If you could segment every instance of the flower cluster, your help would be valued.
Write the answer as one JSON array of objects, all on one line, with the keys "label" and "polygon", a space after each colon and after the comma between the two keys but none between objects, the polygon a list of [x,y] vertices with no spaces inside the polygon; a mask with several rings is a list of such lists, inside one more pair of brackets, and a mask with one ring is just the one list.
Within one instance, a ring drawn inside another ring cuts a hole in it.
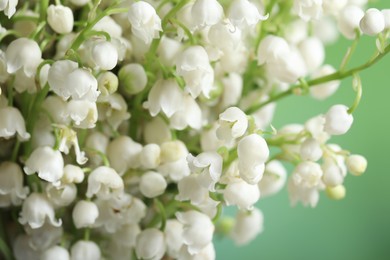
[{"label": "flower cluster", "polygon": [[[363,156],[354,154],[329,141],[332,136],[346,134],[352,125],[354,112],[360,101],[362,90],[359,72],[369,67],[390,52],[390,10],[365,9],[366,0],[298,0],[275,1],[227,0],[166,0],[116,1],[102,0],[36,1],[0,0],[0,206],[6,227],[0,249],[5,259],[64,259],[84,260],[117,259],[216,259],[212,240],[215,233],[228,236],[238,245],[247,244],[263,231],[263,213],[255,206],[259,199],[276,194],[286,186],[293,206],[298,202],[315,208],[323,191],[332,199],[342,199],[346,192],[343,182],[347,174],[360,175],[366,171],[367,161]],[[322,114],[316,115],[301,124],[291,124],[275,129],[271,124],[277,101],[289,95],[309,95],[318,100],[326,99],[336,92],[342,78],[353,76],[353,87],[356,92],[355,102],[350,106],[335,104]],[[335,41],[339,32],[352,42],[339,69],[325,63],[325,45]],[[347,68],[361,35],[376,37],[376,54],[366,63],[357,67]],[[223,215],[224,206],[236,206],[237,212],[235,218]],[[289,176],[285,168],[286,162],[294,167]]]}]

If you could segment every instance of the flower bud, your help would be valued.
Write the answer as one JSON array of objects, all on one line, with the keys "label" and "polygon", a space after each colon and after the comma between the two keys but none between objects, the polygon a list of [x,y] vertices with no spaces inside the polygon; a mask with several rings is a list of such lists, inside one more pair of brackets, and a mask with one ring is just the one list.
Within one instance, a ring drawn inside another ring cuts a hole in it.
[{"label": "flower bud", "polygon": [[102,41],[95,44],[94,44],[91,51],[92,59],[95,64],[96,67],[102,70],[111,70],[117,65],[118,59],[118,52],[116,48],[111,42],[106,41]]},{"label": "flower bud", "polygon": [[278,161],[273,160],[266,164],[264,174],[262,178],[258,184],[258,186],[260,190],[262,198],[275,194],[281,190],[284,186],[286,182],[287,178],[287,174],[286,170],[282,164]]},{"label": "flower bud", "polygon": [[363,174],[366,170],[367,166],[367,161],[365,157],[355,154],[357,155],[351,155],[347,157],[346,163],[348,170],[352,175],[359,176]]},{"label": "flower bud", "polygon": [[340,11],[338,19],[338,27],[341,33],[348,39],[354,39],[356,35],[356,29],[360,29],[359,25],[360,21],[364,15],[364,13],[361,8],[351,5],[352,6],[348,6],[341,11]]},{"label": "flower bud", "polygon": [[132,63],[121,67],[118,74],[120,85],[124,87],[125,92],[129,94],[134,95],[140,92],[146,87],[147,81],[147,76],[145,70],[142,65],[136,63]]},{"label": "flower bud", "polygon": [[329,198],[336,200],[340,200],[344,198],[345,198],[346,194],[346,190],[344,186],[343,185],[339,185],[335,187],[327,187],[326,190],[326,194],[327,194]]},{"label": "flower bud", "polygon": [[128,136],[119,136],[110,143],[107,148],[107,156],[110,162],[112,167],[122,176],[129,168],[137,168],[140,164],[139,160],[139,156],[142,150],[142,145],[134,141]]},{"label": "flower bud", "polygon": [[143,168],[148,169],[153,169],[157,168],[160,163],[160,156],[161,150],[159,145],[155,144],[151,143],[153,144],[148,144],[143,147],[141,152],[140,155],[140,163]]},{"label": "flower bud", "polygon": [[323,43],[317,38],[313,37],[311,37],[303,40],[299,45],[299,49],[303,59],[309,71],[310,72],[315,70],[319,68],[323,63],[325,59],[325,51]]},{"label": "flower bud", "polygon": [[56,32],[60,34],[64,34],[69,33],[73,30],[74,19],[72,10],[68,7],[60,5],[50,5],[47,10],[47,19],[48,23],[52,29]]},{"label": "flower bud", "polygon": [[83,228],[92,227],[99,215],[99,211],[98,208],[94,202],[82,200],[77,202],[73,209],[72,216],[73,222],[77,229]]},{"label": "flower bud", "polygon": [[236,181],[228,184],[223,192],[226,205],[237,205],[238,208],[244,210],[252,210],[253,206],[260,198],[260,191],[257,185],[252,185],[242,180],[239,179]]},{"label": "flower bud", "polygon": [[161,150],[161,162],[163,163],[167,162],[171,162],[179,160],[179,159],[187,156],[188,152],[187,148],[184,143],[178,140],[174,141],[165,142],[160,146]]},{"label": "flower bud", "polygon": [[333,105],[328,111],[325,116],[325,121],[324,130],[331,135],[341,135],[346,133],[350,128],[353,122],[353,115],[348,113],[348,109],[349,108],[344,105]]},{"label": "flower bud", "polygon": [[96,260],[101,259],[101,253],[100,249],[96,243],[91,241],[86,241],[80,240],[73,244],[70,250],[71,252],[71,259],[74,260]]},{"label": "flower bud", "polygon": [[139,259],[162,259],[165,253],[165,241],[164,234],[159,230],[155,228],[150,228],[142,231],[137,237],[135,249],[136,254]]},{"label": "flower bud", "polygon": [[323,172],[323,176],[322,179],[324,184],[328,187],[335,187],[342,184],[344,180],[343,172],[342,171],[338,164],[334,160],[333,158],[326,158],[321,168],[322,168]]},{"label": "flower bud", "polygon": [[139,185],[140,191],[145,197],[149,198],[153,198],[163,194],[167,186],[167,183],[164,177],[159,173],[151,171],[149,171],[141,176],[140,183]]},{"label": "flower bud", "polygon": [[382,32],[385,28],[385,23],[384,14],[380,11],[379,10],[374,8],[369,8],[365,13],[363,17],[360,21],[360,28],[362,31],[364,33],[371,36],[374,36]]},{"label": "flower bud", "polygon": [[323,153],[321,148],[320,145],[316,139],[312,138],[307,138],[302,144],[300,150],[300,154],[302,159],[305,160],[315,161],[319,160],[322,156]]},{"label": "flower bud", "polygon": [[70,258],[70,256],[68,250],[63,247],[55,245],[56,246],[49,247],[51,248],[47,249],[42,253],[41,260],[50,260],[54,259],[59,260],[69,260]]},{"label": "flower bud", "polygon": [[78,166],[67,164],[64,168],[63,173],[64,171],[64,173],[61,180],[64,183],[81,183],[84,179],[84,173],[82,169]]}]

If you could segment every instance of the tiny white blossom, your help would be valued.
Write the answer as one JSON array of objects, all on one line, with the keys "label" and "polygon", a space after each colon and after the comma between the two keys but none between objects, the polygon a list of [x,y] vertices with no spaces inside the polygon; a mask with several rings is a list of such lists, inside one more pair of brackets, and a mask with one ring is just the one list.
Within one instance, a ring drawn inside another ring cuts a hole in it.
[{"label": "tiny white blossom", "polygon": [[341,33],[348,39],[354,39],[356,35],[356,30],[360,30],[359,24],[364,15],[364,13],[362,9],[356,6],[352,5],[350,5],[341,10],[338,17],[338,27]]},{"label": "tiny white blossom", "polygon": [[92,241],[88,241],[80,240],[73,244],[70,250],[71,254],[71,260],[100,260],[101,258],[101,253],[100,249],[96,243]]},{"label": "tiny white blossom", "polygon": [[319,192],[317,188],[312,188],[304,187],[301,185],[297,185],[293,179],[294,178],[290,178],[287,185],[290,201],[292,206],[294,206],[299,202],[303,202],[301,203],[305,206],[311,206],[312,208],[316,207],[317,204],[319,200]]},{"label": "tiny white blossom", "polygon": [[34,41],[30,39],[24,38],[18,38],[10,43],[5,51],[5,55],[7,63],[7,72],[11,74],[15,73],[19,69],[23,68],[24,73],[29,77],[35,74],[37,68],[41,61],[42,53],[40,49],[38,44]]},{"label": "tiny white blossom", "polygon": [[0,3],[0,11],[4,11],[5,15],[10,19],[15,13],[16,11],[16,7],[18,3],[18,0],[1,0]]},{"label": "tiny white blossom", "polygon": [[323,175],[322,179],[324,184],[328,187],[335,187],[342,184],[344,180],[345,175],[344,177],[342,170],[337,163],[333,158],[325,158],[325,159],[321,167],[323,172]]},{"label": "tiny white blossom", "polygon": [[257,185],[248,184],[248,183],[240,179],[238,179],[228,184],[223,192],[224,198],[227,205],[236,205],[239,209],[246,210],[252,210],[253,206],[260,198],[260,191]]},{"label": "tiny white blossom", "polygon": [[153,144],[148,144],[143,147],[141,152],[139,156],[140,164],[144,169],[153,169],[157,168],[161,161],[160,155],[161,151],[160,146],[152,143]]},{"label": "tiny white blossom", "polygon": [[56,32],[60,34],[64,34],[72,32],[74,21],[73,12],[69,7],[61,5],[50,5],[47,10],[47,19],[48,23],[52,29]]},{"label": "tiny white blossom", "polygon": [[95,222],[99,215],[99,211],[98,208],[94,202],[82,200],[78,201],[74,207],[72,212],[72,216],[73,222],[76,228],[80,229],[81,228],[92,227],[95,223]]},{"label": "tiny white blossom", "polygon": [[84,129],[91,128],[95,127],[98,117],[98,114],[97,107],[95,102],[91,102],[87,100],[72,100],[68,102],[66,109],[66,116],[73,120],[74,122],[74,127]]},{"label": "tiny white blossom", "polygon": [[30,134],[26,131],[26,128],[24,119],[22,115],[18,109],[14,107],[10,107],[6,106],[7,107],[0,107],[0,137],[7,139],[11,138],[16,135],[17,135],[18,139],[22,141],[26,141],[30,138]]},{"label": "tiny white blossom", "polygon": [[161,23],[161,19],[159,17],[156,13],[155,9],[148,3],[144,1],[139,1],[134,3],[130,6],[128,14],[128,18],[132,27],[132,32],[136,37],[140,39],[146,44],[150,44],[154,38],[159,38],[159,31],[162,31]]},{"label": "tiny white blossom", "polygon": [[178,258],[179,253],[182,246],[184,244],[183,239],[183,224],[178,221],[179,220],[173,219],[168,219],[166,223],[166,227],[164,231],[166,239],[167,247],[167,251],[168,255],[174,258]]},{"label": "tiny white blossom", "polygon": [[177,212],[176,215],[177,219],[184,225],[183,230],[183,240],[184,244],[188,246],[188,251],[191,255],[199,253],[203,249],[212,241],[213,234],[215,228],[212,222],[208,216],[204,214],[193,210],[185,212]]},{"label": "tiny white blossom", "polygon": [[333,105],[328,111],[325,116],[325,121],[324,130],[331,135],[341,135],[346,133],[350,128],[353,122],[353,115],[348,113],[348,109],[349,108],[344,105]]},{"label": "tiny white blossom", "polygon": [[82,169],[78,166],[68,164],[64,167],[63,171],[63,175],[61,179],[61,182],[64,183],[81,183],[84,179],[85,175]]},{"label": "tiny white blossom", "polygon": [[244,135],[248,127],[248,120],[246,115],[240,108],[236,107],[229,107],[224,112],[219,115],[219,125],[220,125],[216,131],[217,137],[221,140],[225,140],[223,141],[229,142]]},{"label": "tiny white blossom", "polygon": [[66,207],[68,206],[76,199],[77,195],[77,188],[75,184],[71,183],[69,184],[63,184],[56,186],[52,184],[48,184],[45,189],[47,197],[53,205],[57,208]]},{"label": "tiny white blossom", "polygon": [[0,164],[0,207],[7,207],[11,205],[19,206],[22,202],[27,196],[29,192],[29,188],[23,186],[23,174],[22,170],[19,165],[13,162],[7,162],[7,161]]},{"label": "tiny white blossom", "polygon": [[385,28],[385,23],[384,14],[379,10],[375,8],[371,8],[367,10],[366,11],[364,15],[360,21],[360,28],[362,31],[364,33],[371,36],[374,36],[382,32]]},{"label": "tiny white blossom", "polygon": [[147,76],[145,70],[142,65],[135,63],[130,63],[132,64],[127,64],[121,67],[118,74],[119,79],[120,83],[123,87],[126,93],[133,95],[138,93],[142,91],[146,86],[147,82]]},{"label": "tiny white blossom", "polygon": [[323,0],[294,0],[294,4],[293,9],[298,15],[301,19],[307,22],[313,19],[315,20],[320,18],[322,15],[323,10],[322,8]]},{"label": "tiny white blossom", "polygon": [[323,175],[323,172],[319,164],[309,161],[304,161],[297,165],[292,175],[292,178],[295,184],[296,185],[301,186],[305,188],[313,188],[319,186],[321,183],[321,179]]},{"label": "tiny white blossom", "polygon": [[145,197],[149,198],[153,198],[158,196],[164,193],[167,186],[167,183],[165,179],[160,173],[152,171],[148,171],[141,176],[140,183],[139,185],[140,191]]},{"label": "tiny white blossom", "polygon": [[316,139],[312,138],[307,138],[302,144],[300,150],[300,154],[302,159],[305,160],[315,161],[319,160],[322,156],[323,152],[319,142]]},{"label": "tiny white blossom", "polygon": [[70,259],[70,255],[68,251],[68,250],[63,247],[55,245],[46,250],[42,253],[41,260],[50,260],[54,259],[59,260],[68,260]]},{"label": "tiny white blossom", "polygon": [[194,4],[192,6],[191,11],[191,15],[193,19],[194,25],[200,28],[217,24],[222,18],[223,16],[223,7],[219,4],[217,0],[195,0]]},{"label": "tiny white blossom", "polygon": [[193,97],[192,98],[189,94],[183,93],[182,103],[182,107],[171,116],[170,120],[170,124],[172,128],[179,130],[183,130],[188,126],[194,129],[200,129],[202,125],[202,112],[198,104]]},{"label": "tiny white blossom", "polygon": [[348,168],[348,171],[353,175],[358,176],[362,174],[366,171],[367,166],[367,162],[366,158],[360,155],[355,154],[348,156],[348,158],[346,160],[346,164]]},{"label": "tiny white blossom", "polygon": [[230,235],[236,244],[237,245],[243,245],[247,244],[253,240],[257,235],[263,231],[263,224],[264,218],[262,213],[259,209],[255,208],[251,211],[238,211],[236,216],[234,225]]},{"label": "tiny white blossom", "polygon": [[264,16],[260,14],[258,9],[254,4],[247,0],[234,0],[231,4],[229,10],[228,17],[232,23],[234,25],[237,27],[242,28],[254,26],[260,21],[266,20],[268,17],[268,15]]},{"label": "tiny white blossom", "polygon": [[273,195],[280,191],[284,186],[286,182],[287,178],[287,172],[283,165],[279,161],[273,160],[266,164],[264,175],[258,184],[258,186],[260,190],[262,198],[272,195]]},{"label": "tiny white blossom", "polygon": [[19,221],[22,225],[27,224],[34,229],[39,228],[43,226],[46,220],[48,220],[52,226],[61,226],[62,222],[61,220],[55,220],[55,214],[53,206],[49,202],[46,197],[38,193],[31,193],[26,199],[23,203],[21,212],[20,213]]},{"label": "tiny white blossom", "polygon": [[95,195],[99,198],[109,198],[113,195],[119,195],[123,193],[124,185],[123,180],[114,169],[104,166],[100,166],[91,172],[88,177],[88,186],[86,194],[87,197],[90,198]]},{"label": "tiny white blossom", "polygon": [[305,39],[299,44],[299,49],[308,70],[310,72],[314,71],[320,67],[323,63],[325,59],[325,49],[323,44],[318,38],[314,37],[310,37]]},{"label": "tiny white blossom", "polygon": [[139,259],[146,259],[155,260],[162,259],[165,253],[165,242],[166,244],[165,238],[163,232],[155,228],[150,228],[142,231],[137,237],[135,249],[136,254]]},{"label": "tiny white blossom", "polygon": [[134,141],[128,136],[119,136],[110,142],[110,143],[107,147],[107,156],[113,169],[115,169],[121,176],[130,168],[136,168],[140,166],[139,156],[142,150],[142,145]]},{"label": "tiny white blossom", "polygon": [[30,175],[36,173],[38,174],[39,178],[54,184],[54,185],[58,185],[60,180],[63,175],[64,162],[61,153],[57,150],[53,150],[51,147],[45,146],[43,147],[39,147],[33,151],[27,160],[25,164],[24,171],[27,175]]},{"label": "tiny white blossom", "polygon": [[91,52],[92,59],[95,64],[96,67],[101,69],[102,70],[111,70],[117,65],[118,59],[118,52],[116,48],[111,42],[105,41],[99,41],[93,45]]}]

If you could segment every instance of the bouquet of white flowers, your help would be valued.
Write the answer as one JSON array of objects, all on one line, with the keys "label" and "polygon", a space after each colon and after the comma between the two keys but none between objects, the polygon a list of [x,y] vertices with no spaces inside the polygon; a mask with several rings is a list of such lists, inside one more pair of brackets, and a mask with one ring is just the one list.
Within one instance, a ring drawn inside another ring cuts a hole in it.
[{"label": "bouquet of white flowers", "polygon": [[[263,230],[263,214],[255,205],[261,197],[274,195],[286,186],[292,203],[316,207],[321,191],[336,200],[344,198],[346,190],[343,184],[346,174],[361,175],[366,171],[367,161],[363,156],[352,153],[329,141],[332,136],[346,134],[353,123],[353,115],[362,97],[362,86],[359,73],[373,65],[390,52],[390,10],[365,9],[366,0],[140,0],[34,0],[0,0],[0,217],[0,253],[4,259],[63,259],[84,260],[119,259],[216,259],[212,238],[216,234],[228,236],[238,245],[248,244]],[[279,130],[272,126],[272,118],[278,101],[290,95],[309,95],[318,100],[326,99],[336,92],[342,79],[352,77],[356,97],[352,105],[338,104],[300,124],[287,124]],[[325,45],[335,41],[339,32],[352,42],[339,67],[325,64]],[[376,37],[376,51],[367,62],[356,66],[348,64],[362,35]],[[222,210],[229,205],[237,207],[236,218],[225,217]],[[294,167],[290,175],[284,167],[287,162]]]}]

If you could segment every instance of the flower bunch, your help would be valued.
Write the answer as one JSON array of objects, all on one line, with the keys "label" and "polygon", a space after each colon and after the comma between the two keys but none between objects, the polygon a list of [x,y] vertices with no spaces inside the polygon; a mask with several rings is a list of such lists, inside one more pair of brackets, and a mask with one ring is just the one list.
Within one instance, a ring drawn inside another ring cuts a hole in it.
[{"label": "flower bunch", "polygon": [[[247,244],[263,230],[263,213],[255,206],[259,199],[276,194],[286,186],[293,206],[299,202],[306,206],[316,207],[321,191],[337,201],[345,196],[344,180],[347,174],[360,175],[366,171],[367,161],[363,156],[354,154],[329,141],[332,136],[345,134],[352,126],[354,113],[360,101],[362,88],[359,72],[370,67],[390,52],[390,10],[365,9],[366,1],[300,0],[166,0],[142,1],[76,0],[36,1],[0,0],[0,161],[0,203],[2,222],[6,225],[0,237],[0,250],[5,259],[72,259],[76,260],[123,259],[216,259],[212,238],[217,233],[230,237],[239,245]],[[290,95],[309,95],[318,100],[326,99],[336,92],[342,79],[352,76],[356,97],[353,105],[335,104],[322,114],[316,115],[301,124],[291,124],[276,130],[271,124],[277,101]],[[339,32],[352,42],[339,69],[325,63],[325,45],[335,41]],[[362,35],[376,37],[376,51],[371,59],[360,66],[349,68],[349,61]],[[235,218],[224,216],[223,209],[230,204],[238,209]],[[294,168],[288,177],[285,163],[291,164]]]}]

